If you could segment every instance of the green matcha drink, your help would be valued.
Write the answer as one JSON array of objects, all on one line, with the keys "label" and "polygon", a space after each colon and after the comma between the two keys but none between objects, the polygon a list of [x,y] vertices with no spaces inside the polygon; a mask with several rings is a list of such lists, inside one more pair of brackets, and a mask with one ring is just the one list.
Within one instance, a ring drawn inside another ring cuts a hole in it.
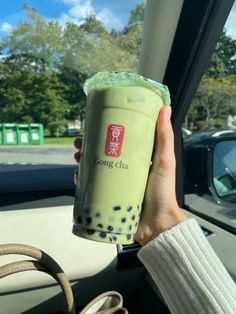
[{"label": "green matcha drink", "polygon": [[137,229],[146,185],[153,148],[156,120],[161,107],[170,103],[169,93],[167,87],[153,81],[145,79],[137,74],[110,72],[100,72],[86,82],[84,88],[87,95],[86,118],[80,169],[80,181],[76,191],[74,210],[74,224],[73,233],[84,238],[102,242],[121,244],[129,244],[134,242],[134,235]]}]

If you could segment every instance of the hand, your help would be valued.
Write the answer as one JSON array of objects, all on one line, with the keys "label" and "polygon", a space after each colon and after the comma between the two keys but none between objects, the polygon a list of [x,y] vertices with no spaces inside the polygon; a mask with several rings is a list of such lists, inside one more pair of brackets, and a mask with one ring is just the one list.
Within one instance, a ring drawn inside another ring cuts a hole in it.
[{"label": "hand", "polygon": [[179,207],[177,203],[175,189],[175,170],[176,166],[174,150],[174,135],[170,119],[171,115],[171,106],[164,106],[160,111],[157,122],[155,146],[151,169],[149,174],[143,205],[141,217],[137,232],[135,238],[142,245],[146,244],[157,236],[162,232],[185,220],[187,218]]},{"label": "hand", "polygon": [[[80,162],[81,154],[82,142],[82,138],[76,138],[74,141],[74,145],[78,150],[74,155],[75,160],[79,163]],[[74,183],[77,187],[78,185],[80,172],[79,174],[79,164],[78,167],[75,171],[74,174]]]},{"label": "hand", "polygon": [[76,138],[75,137],[74,143],[74,147],[78,149],[78,150],[74,155],[75,160],[79,163],[80,162],[81,154],[82,142],[82,138],[78,138],[80,137]]}]

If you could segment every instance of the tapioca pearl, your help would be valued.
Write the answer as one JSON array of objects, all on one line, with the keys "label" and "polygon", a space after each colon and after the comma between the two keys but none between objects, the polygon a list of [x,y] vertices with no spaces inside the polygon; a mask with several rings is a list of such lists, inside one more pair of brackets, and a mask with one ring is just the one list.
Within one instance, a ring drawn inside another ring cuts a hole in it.
[{"label": "tapioca pearl", "polygon": [[78,216],[77,220],[80,225],[82,222],[82,217],[80,216]]},{"label": "tapioca pearl", "polygon": [[132,225],[129,225],[129,228],[127,229],[132,230]]},{"label": "tapioca pearl", "polygon": [[111,238],[115,241],[117,241],[117,237],[115,236],[114,236]]},{"label": "tapioca pearl", "polygon": [[133,207],[131,206],[130,205],[127,209],[128,213],[129,212],[131,211]]},{"label": "tapioca pearl", "polygon": [[129,234],[125,237],[127,237],[127,240],[129,240],[133,237]]},{"label": "tapioca pearl", "polygon": [[100,232],[99,235],[101,238],[106,238],[106,236],[107,236],[105,232]]},{"label": "tapioca pearl", "polygon": [[121,220],[122,223],[125,223],[126,222],[126,218],[124,216]]},{"label": "tapioca pearl", "polygon": [[90,217],[86,217],[86,219],[85,219],[87,224],[91,224],[92,220],[92,218]]},{"label": "tapioca pearl", "polygon": [[135,224],[135,228],[138,224],[138,223],[137,221]]},{"label": "tapioca pearl", "polygon": [[134,220],[135,220],[135,215],[132,215],[131,219]]},{"label": "tapioca pearl", "polygon": [[114,240],[110,237],[109,236],[109,241],[112,242]]},{"label": "tapioca pearl", "polygon": [[97,225],[99,228],[103,228],[103,224],[99,224],[101,223],[97,224]]},{"label": "tapioca pearl", "polygon": [[106,228],[110,231],[114,230],[112,229],[114,228],[110,225]]},{"label": "tapioca pearl", "polygon": [[121,206],[114,206],[113,209],[114,211],[118,211],[121,210]]},{"label": "tapioca pearl", "polygon": [[91,229],[87,229],[86,231],[88,235],[93,235],[95,232],[95,230]]},{"label": "tapioca pearl", "polygon": [[95,217],[99,218],[101,215],[99,212],[95,214]]}]

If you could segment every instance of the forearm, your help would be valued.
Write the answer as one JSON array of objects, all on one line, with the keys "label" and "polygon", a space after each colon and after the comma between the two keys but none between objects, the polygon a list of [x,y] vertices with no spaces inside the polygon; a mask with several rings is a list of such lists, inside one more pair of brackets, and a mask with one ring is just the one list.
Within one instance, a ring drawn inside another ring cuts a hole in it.
[{"label": "forearm", "polygon": [[197,222],[193,219],[189,219],[162,233],[157,237],[142,248],[138,255],[141,260],[153,278],[160,290],[171,312],[178,314],[220,313],[224,314],[235,313],[236,309],[236,286],[223,265],[203,234]]}]

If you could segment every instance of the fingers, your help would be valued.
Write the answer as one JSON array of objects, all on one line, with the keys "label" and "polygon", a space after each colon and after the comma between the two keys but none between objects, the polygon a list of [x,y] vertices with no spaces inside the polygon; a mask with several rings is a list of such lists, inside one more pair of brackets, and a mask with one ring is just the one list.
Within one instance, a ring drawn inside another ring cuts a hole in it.
[{"label": "fingers", "polygon": [[74,147],[78,149],[80,151],[77,151],[74,155],[74,157],[76,161],[77,162],[79,163],[81,158],[81,154],[82,142],[82,138],[79,138],[79,137],[75,139],[74,142]]},{"label": "fingers", "polygon": [[175,169],[175,164],[174,141],[174,136],[170,118],[171,118],[171,106],[165,106],[161,108],[158,116],[156,132],[155,147],[153,159],[153,165],[152,167],[155,172],[158,168],[167,171]]},{"label": "fingers", "polygon": [[80,150],[81,150],[82,144],[82,138],[77,137],[74,141],[74,144],[75,148],[79,149]]},{"label": "fingers", "polygon": [[75,153],[74,156],[75,159],[77,163],[79,163],[81,158],[81,152],[79,151]]}]

